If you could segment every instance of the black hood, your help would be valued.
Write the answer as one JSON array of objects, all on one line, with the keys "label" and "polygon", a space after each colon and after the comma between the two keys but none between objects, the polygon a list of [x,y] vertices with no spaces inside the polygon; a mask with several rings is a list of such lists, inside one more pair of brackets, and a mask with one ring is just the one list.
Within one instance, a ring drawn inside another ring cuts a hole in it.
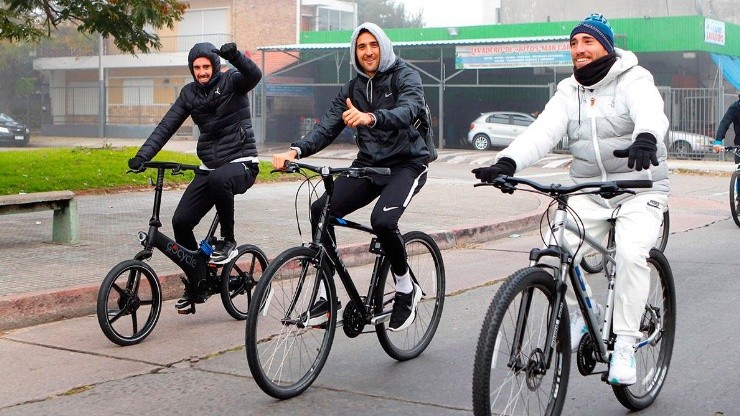
[{"label": "black hood", "polygon": [[193,69],[193,63],[197,58],[204,57],[208,58],[211,62],[213,70],[212,78],[221,73],[220,72],[221,68],[220,57],[212,50],[217,49],[213,44],[207,42],[195,44],[191,49],[188,56],[188,66],[194,80],[196,81]]}]

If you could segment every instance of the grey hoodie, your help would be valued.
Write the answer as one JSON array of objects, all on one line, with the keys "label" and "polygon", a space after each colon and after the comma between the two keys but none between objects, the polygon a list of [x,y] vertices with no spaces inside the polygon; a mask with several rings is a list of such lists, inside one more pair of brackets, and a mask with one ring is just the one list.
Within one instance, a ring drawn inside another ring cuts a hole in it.
[{"label": "grey hoodie", "polygon": [[375,37],[379,44],[380,52],[380,60],[378,72],[386,72],[392,67],[396,59],[390,39],[380,27],[373,23],[365,22],[356,28],[352,34],[350,46],[350,61],[354,66],[357,73],[367,78],[368,76],[362,70],[362,68],[357,61],[356,52],[356,47],[357,39],[361,32],[365,30],[369,32]]}]

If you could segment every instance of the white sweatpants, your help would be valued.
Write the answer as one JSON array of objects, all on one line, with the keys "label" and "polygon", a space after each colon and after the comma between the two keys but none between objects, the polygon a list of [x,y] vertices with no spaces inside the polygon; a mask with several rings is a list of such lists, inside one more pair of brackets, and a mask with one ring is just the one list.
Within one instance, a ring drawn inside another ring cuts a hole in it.
[{"label": "white sweatpants", "polygon": [[[617,219],[615,226],[616,259],[615,301],[613,319],[613,330],[616,335],[640,337],[639,325],[649,293],[650,285],[650,271],[646,259],[658,236],[663,213],[667,206],[668,198],[667,194],[651,193],[643,193],[624,201],[618,208],[605,208],[588,196],[576,196],[569,199],[570,206],[579,216],[587,233],[600,241],[604,241],[609,228],[607,220],[613,217]],[[569,284],[566,300],[571,311],[578,307],[573,290]],[[574,250],[580,240],[577,235],[566,231],[566,241]],[[582,256],[588,253],[588,245],[584,243],[576,257],[576,264],[580,263]],[[587,285],[587,295],[591,296],[590,289]]]}]

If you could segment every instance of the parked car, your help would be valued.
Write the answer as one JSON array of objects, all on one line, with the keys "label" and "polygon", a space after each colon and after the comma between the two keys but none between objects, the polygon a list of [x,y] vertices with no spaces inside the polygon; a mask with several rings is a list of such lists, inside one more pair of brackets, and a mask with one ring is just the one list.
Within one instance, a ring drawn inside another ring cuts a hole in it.
[{"label": "parked car", "polygon": [[5,143],[20,146],[28,144],[30,137],[29,129],[24,125],[20,124],[4,113],[0,113],[0,144]]},{"label": "parked car", "polygon": [[676,131],[670,130],[667,135],[666,140],[666,145],[670,156],[681,158],[699,158],[709,153],[713,152],[712,148],[714,140],[712,137],[700,134],[682,131]]},{"label": "parked car", "polygon": [[467,138],[468,143],[478,150],[487,150],[494,146],[499,147],[504,147],[511,143],[528,126],[535,120],[534,116],[524,113],[499,111],[501,112],[489,112],[483,113],[471,123]]}]

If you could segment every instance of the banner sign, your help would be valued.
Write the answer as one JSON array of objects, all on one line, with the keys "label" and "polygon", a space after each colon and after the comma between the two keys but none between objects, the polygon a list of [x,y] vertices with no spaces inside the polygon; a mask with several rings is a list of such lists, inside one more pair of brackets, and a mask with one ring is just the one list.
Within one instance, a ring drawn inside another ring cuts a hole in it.
[{"label": "banner sign", "polygon": [[705,28],[704,32],[705,38],[705,43],[714,44],[724,46],[725,44],[725,23],[721,21],[705,18]]},{"label": "banner sign", "polygon": [[456,46],[455,69],[482,69],[505,68],[569,66],[573,65],[570,53],[570,47],[567,41],[557,42],[527,43],[496,44],[492,45],[472,45]]}]

